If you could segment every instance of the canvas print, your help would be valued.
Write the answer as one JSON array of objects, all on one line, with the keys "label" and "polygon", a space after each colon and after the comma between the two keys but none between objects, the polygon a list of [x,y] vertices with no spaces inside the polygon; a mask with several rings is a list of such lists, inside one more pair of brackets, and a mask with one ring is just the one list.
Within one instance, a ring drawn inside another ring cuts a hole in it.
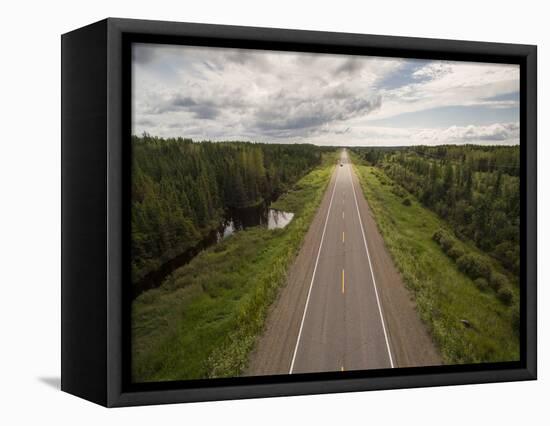
[{"label": "canvas print", "polygon": [[357,371],[411,367],[493,363],[519,360],[520,186],[519,69],[517,65],[136,43],[132,44],[131,229],[131,379],[133,384],[233,377]]}]

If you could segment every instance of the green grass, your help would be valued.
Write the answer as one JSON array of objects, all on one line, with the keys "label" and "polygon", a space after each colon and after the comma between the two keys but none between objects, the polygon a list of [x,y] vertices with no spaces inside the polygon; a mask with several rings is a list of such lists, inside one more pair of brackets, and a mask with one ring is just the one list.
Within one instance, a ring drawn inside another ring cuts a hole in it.
[{"label": "green grass", "polygon": [[295,216],[287,228],[272,230],[256,227],[239,232],[198,255],[187,265],[177,270],[158,288],[141,294],[132,304],[132,378],[135,382],[178,380],[238,376],[246,367],[249,353],[262,330],[268,309],[286,278],[287,269],[295,258],[328,184],[336,157],[327,153],[322,165],[305,176],[289,191],[273,204],[274,208],[294,212]]},{"label": "green grass", "polygon": [[[519,340],[515,326],[517,312],[518,288],[511,285],[515,301],[511,307],[500,302],[493,290],[480,290],[472,280],[458,270],[455,262],[445,254],[432,237],[437,229],[442,228],[452,232],[448,225],[433,212],[423,207],[412,195],[397,185],[380,169],[360,164],[356,161],[354,166],[365,194],[386,244],[406,284],[414,295],[420,316],[427,326],[442,355],[444,362],[448,364],[491,362],[519,360]],[[468,242],[460,242],[462,250],[480,255],[498,271],[503,272],[501,267],[492,259]],[[463,320],[468,321],[471,327],[465,327]],[[405,199],[410,199],[410,205],[403,204]]]}]

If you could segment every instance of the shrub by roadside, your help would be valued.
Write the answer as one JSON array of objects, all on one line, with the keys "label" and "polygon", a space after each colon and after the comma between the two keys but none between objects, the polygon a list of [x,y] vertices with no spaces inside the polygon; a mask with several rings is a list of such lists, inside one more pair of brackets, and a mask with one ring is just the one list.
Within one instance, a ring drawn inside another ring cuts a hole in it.
[{"label": "shrub by roadside", "polygon": [[492,272],[491,267],[489,263],[479,256],[475,254],[466,254],[458,258],[456,262],[459,270],[469,276],[470,278],[475,279],[480,277],[491,280]]},{"label": "shrub by roadside", "polygon": [[473,253],[467,253],[460,245],[461,243],[452,235],[447,230],[440,228],[434,232],[432,238],[440,247],[447,256],[456,262],[458,269],[473,280],[476,285],[480,290],[485,291],[491,289],[496,292],[498,299],[506,305],[510,305],[513,300],[513,292],[509,289],[510,283],[506,276],[499,272],[495,271],[488,261],[477,254]]},{"label": "shrub by roadside", "polygon": [[490,289],[488,281],[484,278],[481,277],[474,280],[475,285],[482,291],[487,291]]},{"label": "shrub by roadside", "polygon": [[455,246],[450,247],[446,254],[452,259],[456,261],[459,257],[460,258],[465,255],[465,251],[457,245],[453,245]]},{"label": "shrub by roadside", "polygon": [[508,280],[505,275],[502,274],[494,271],[492,271],[491,276],[489,280],[489,284],[491,288],[495,291],[497,291],[508,286]]},{"label": "shrub by roadside", "polygon": [[497,297],[506,305],[511,305],[513,301],[513,294],[509,288],[505,287],[501,288],[497,291]]}]

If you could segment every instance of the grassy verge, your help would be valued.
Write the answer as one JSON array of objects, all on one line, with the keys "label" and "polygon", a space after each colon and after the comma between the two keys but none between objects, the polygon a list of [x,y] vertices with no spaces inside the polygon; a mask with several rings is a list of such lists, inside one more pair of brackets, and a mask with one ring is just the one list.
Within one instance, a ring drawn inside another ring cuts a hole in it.
[{"label": "grassy verge", "polygon": [[[355,169],[359,177],[364,194],[368,201],[387,246],[409,289],[413,292],[421,318],[427,325],[441,353],[446,364],[508,361],[519,359],[519,340],[517,332],[517,311],[518,289],[510,283],[509,290],[513,296],[513,303],[504,303],[491,288],[482,288],[460,270],[454,260],[446,254],[432,237],[437,230],[452,231],[436,214],[425,208],[411,195],[397,185],[379,169],[361,164],[356,162]],[[462,252],[477,256],[501,274],[502,270],[495,261],[468,242],[454,242]]]},{"label": "grassy verge", "polygon": [[248,355],[263,327],[268,308],[274,299],[281,284],[285,281],[287,269],[295,258],[328,184],[334,166],[335,156],[327,154],[322,165],[305,176],[288,192],[273,204],[274,208],[294,212],[295,216],[286,228],[273,230],[257,227],[239,232],[200,254],[187,265],[174,272],[161,287],[140,295],[132,304],[132,375],[135,382],[177,380],[237,376],[246,366]]}]

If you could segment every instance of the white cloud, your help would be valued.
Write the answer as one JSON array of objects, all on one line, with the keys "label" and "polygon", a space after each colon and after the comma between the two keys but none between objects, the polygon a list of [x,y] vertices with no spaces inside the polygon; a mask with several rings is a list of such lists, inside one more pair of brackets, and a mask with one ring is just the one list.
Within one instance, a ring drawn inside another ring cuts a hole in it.
[{"label": "white cloud", "polygon": [[[331,144],[371,144],[374,139],[393,144],[416,143],[420,138],[427,143],[455,143],[517,140],[504,120],[498,120],[498,111],[517,107],[517,101],[497,97],[519,91],[519,70],[515,66],[434,61],[414,61],[415,69],[406,68],[413,62],[404,59],[259,51],[178,46],[135,45],[134,50],[133,77],[133,132],[138,134],[144,131],[161,136],[181,136],[195,139],[228,140],[242,139],[269,142],[291,142],[295,141]],[[390,121],[401,114],[449,106],[481,107],[497,111],[495,122],[484,127],[458,126],[429,129],[397,129]],[[384,127],[375,127],[373,120],[386,119]],[[397,83],[386,85],[388,76],[392,76]],[[501,139],[490,139],[493,133]]]},{"label": "white cloud", "polygon": [[487,126],[452,126],[443,130],[429,129],[419,131],[415,136],[417,140],[428,145],[462,143],[487,144],[515,144],[519,143],[519,123],[497,123]]},{"label": "white cloud", "polygon": [[391,117],[401,114],[448,106],[482,106],[498,108],[517,106],[517,102],[509,101],[487,101],[488,98],[519,91],[519,66],[495,64],[463,63],[456,62],[441,62],[430,63],[416,71],[412,75],[414,79],[420,80],[394,89],[386,90],[382,89],[385,108],[369,118],[373,120]]},{"label": "white cloud", "polygon": [[441,78],[447,74],[452,73],[452,68],[450,64],[445,62],[440,61],[438,62],[432,62],[421,68],[413,72],[412,76],[416,79],[422,80],[425,79],[432,80]]},{"label": "white cloud", "polygon": [[451,126],[443,128],[404,128],[369,126],[336,127],[331,129],[322,129],[318,132],[309,136],[308,140],[321,145],[364,146],[389,146],[422,145],[463,144],[498,145],[513,145],[519,143],[519,123],[497,123],[487,126]]}]

